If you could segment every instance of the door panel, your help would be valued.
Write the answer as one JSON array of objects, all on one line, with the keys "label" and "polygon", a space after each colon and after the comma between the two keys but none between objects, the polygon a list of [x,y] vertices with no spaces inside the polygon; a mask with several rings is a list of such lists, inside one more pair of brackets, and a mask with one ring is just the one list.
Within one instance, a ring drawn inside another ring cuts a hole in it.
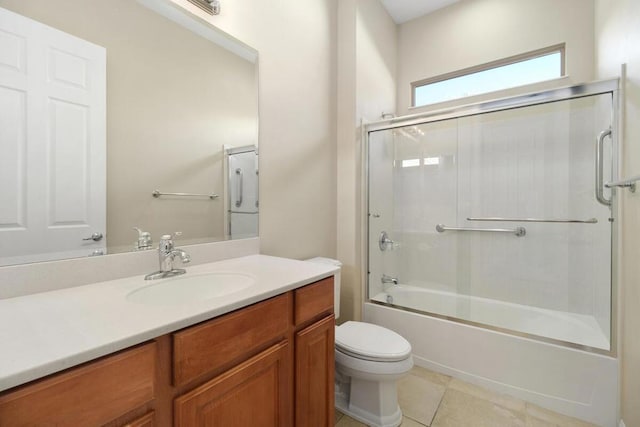
[{"label": "door panel", "polygon": [[329,427],[334,425],[334,350],[335,319],[332,315],[295,334],[296,336],[296,427],[314,426],[321,427]]},{"label": "door panel", "polygon": [[291,376],[291,358],[290,343],[284,342],[268,349],[238,366],[175,400],[175,427],[239,426],[254,427],[282,427],[291,426],[292,411]]},{"label": "door panel", "polygon": [[25,108],[26,104],[26,93],[22,90],[0,87],[0,109],[3,113],[0,117],[0,140],[2,140],[2,156],[0,156],[0,192],[3,196],[0,205],[0,230],[8,230],[23,229],[26,224],[25,212],[26,166],[26,136],[24,130],[26,126]]},{"label": "door panel", "polygon": [[106,52],[104,48],[0,8],[0,147],[4,154],[0,160],[0,234],[3,244],[0,250],[0,265],[5,265],[91,255],[96,250],[106,251],[106,240],[82,240],[97,232],[104,234],[106,226]]}]

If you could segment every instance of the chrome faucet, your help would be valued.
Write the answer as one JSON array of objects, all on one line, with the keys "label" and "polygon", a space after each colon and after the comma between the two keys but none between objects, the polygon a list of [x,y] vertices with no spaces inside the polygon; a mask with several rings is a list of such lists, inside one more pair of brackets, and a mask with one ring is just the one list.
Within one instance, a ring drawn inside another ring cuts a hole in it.
[{"label": "chrome faucet", "polygon": [[138,232],[138,238],[134,245],[134,249],[137,251],[151,249],[152,245],[152,241],[151,234],[148,232],[144,231],[137,227],[132,228]]},{"label": "chrome faucet", "polygon": [[385,274],[383,274],[381,278],[381,282],[384,284],[388,284],[391,283],[394,285],[398,285],[398,279],[394,277],[389,276]]},{"label": "chrome faucet", "polygon": [[162,235],[158,248],[160,270],[145,276],[145,280],[150,280],[170,277],[186,273],[186,269],[177,269],[173,267],[173,263],[176,256],[180,256],[180,261],[184,264],[189,263],[191,260],[190,256],[183,250],[175,248],[171,235]]}]

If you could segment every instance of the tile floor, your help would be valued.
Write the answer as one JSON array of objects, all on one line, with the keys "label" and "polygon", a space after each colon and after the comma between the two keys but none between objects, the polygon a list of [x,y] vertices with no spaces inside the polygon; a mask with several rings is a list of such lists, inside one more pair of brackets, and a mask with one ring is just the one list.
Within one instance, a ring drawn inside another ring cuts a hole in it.
[{"label": "tile floor", "polygon": [[[399,403],[404,416],[401,427],[584,427],[598,427],[592,424],[552,412],[537,406],[509,396],[496,393],[462,381],[415,366],[410,373],[398,383]],[[361,427],[366,425],[336,411],[336,427]]]}]

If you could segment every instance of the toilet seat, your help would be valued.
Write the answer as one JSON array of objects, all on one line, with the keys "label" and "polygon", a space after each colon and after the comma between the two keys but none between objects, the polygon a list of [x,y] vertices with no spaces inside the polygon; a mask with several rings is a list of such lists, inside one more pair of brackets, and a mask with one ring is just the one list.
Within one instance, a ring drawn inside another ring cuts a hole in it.
[{"label": "toilet seat", "polygon": [[411,346],[409,342],[398,334],[388,329],[377,325],[361,322],[349,321],[335,328],[335,344],[338,351],[361,360],[367,360],[377,362],[397,362],[405,360],[411,356]]}]

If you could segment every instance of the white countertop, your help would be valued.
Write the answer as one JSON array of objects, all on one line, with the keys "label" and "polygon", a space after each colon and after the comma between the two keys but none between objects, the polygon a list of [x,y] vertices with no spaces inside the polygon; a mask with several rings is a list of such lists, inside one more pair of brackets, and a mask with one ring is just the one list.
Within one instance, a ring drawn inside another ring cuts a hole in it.
[{"label": "white countertop", "polygon": [[259,254],[189,267],[185,275],[212,272],[236,272],[255,276],[256,285],[232,294],[180,305],[154,306],[129,301],[126,297],[132,291],[167,279],[146,282],[143,275],[2,300],[0,301],[0,391],[126,348],[288,291],[332,275],[339,270],[334,266],[260,255]]}]

